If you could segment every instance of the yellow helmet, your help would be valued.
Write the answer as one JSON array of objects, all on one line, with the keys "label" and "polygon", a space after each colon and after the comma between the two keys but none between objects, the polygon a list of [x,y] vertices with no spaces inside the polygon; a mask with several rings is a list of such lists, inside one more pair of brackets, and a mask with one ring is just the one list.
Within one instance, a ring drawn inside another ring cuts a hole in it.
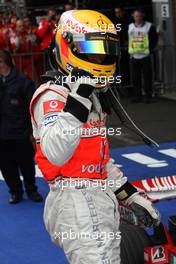
[{"label": "yellow helmet", "polygon": [[75,67],[83,69],[90,72],[96,77],[102,77],[100,76],[109,77],[115,74],[116,67],[116,57],[118,54],[119,49],[118,46],[119,41],[115,26],[113,24],[106,16],[96,11],[88,10],[70,10],[62,14],[57,28],[55,40],[55,57],[57,64],[62,71],[67,74]]}]

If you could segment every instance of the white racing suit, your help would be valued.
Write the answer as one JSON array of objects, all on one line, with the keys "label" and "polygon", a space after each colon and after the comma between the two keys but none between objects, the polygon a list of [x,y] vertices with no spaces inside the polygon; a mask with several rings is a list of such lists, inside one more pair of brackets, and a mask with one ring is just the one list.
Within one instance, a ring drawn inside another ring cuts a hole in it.
[{"label": "white racing suit", "polygon": [[[67,183],[68,179],[60,180],[50,185],[50,191],[46,200],[44,212],[44,220],[46,228],[50,235],[53,242],[64,249],[65,254],[70,264],[88,264],[92,263],[101,264],[120,264],[120,244],[119,221],[118,203],[114,193],[117,188],[116,184],[106,184],[106,188],[102,188],[102,184],[106,181],[101,179],[96,179],[96,185],[94,180],[87,178],[81,180],[85,182],[82,187],[71,184],[64,189],[60,181]],[[66,102],[69,90],[52,82],[48,82],[40,87],[34,96],[32,106],[33,118],[32,120],[34,132],[34,136],[37,140],[40,139],[41,148],[44,155],[54,164],[61,166],[71,159],[80,143],[80,138],[86,137],[89,143],[94,136],[90,134],[88,137],[83,133],[61,133],[62,130],[69,131],[83,127],[83,123],[70,113],[65,112],[58,108],[56,102]],[[86,125],[91,126],[94,124],[102,125],[105,115],[98,100],[95,91],[91,97],[92,105],[87,105],[90,111]],[[108,180],[111,179],[114,183],[118,183],[118,188],[128,181],[110,158],[106,165]],[[84,149],[82,154],[86,153],[86,149]],[[74,177],[73,182],[76,181],[76,177]]]}]

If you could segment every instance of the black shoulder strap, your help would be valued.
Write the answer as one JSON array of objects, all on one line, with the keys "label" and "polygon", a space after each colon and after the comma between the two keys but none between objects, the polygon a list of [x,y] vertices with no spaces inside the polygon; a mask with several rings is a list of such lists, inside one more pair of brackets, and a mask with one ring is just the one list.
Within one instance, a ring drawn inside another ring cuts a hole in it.
[{"label": "black shoulder strap", "polygon": [[69,87],[66,83],[65,80],[67,76],[66,76],[62,73],[59,71],[50,70],[48,71],[42,75],[41,76],[42,80],[46,82],[49,81],[53,81],[55,84],[63,86],[69,89]]}]

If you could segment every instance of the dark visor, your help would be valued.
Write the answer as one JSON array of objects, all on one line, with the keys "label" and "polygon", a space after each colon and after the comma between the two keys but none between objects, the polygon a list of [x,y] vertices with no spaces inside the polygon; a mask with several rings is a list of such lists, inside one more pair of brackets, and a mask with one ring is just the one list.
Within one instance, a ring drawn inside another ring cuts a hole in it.
[{"label": "dark visor", "polygon": [[119,40],[117,35],[109,33],[101,34],[103,33],[88,33],[86,34],[77,34],[73,35],[73,42],[74,44],[73,51],[80,54],[101,54],[117,56],[119,52]]}]

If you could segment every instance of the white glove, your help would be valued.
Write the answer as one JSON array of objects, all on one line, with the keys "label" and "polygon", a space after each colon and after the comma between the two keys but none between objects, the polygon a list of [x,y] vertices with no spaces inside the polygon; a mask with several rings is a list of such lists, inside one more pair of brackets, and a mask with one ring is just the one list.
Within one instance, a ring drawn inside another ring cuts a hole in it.
[{"label": "white glove", "polygon": [[108,185],[113,192],[115,193],[120,187],[124,185],[127,180],[127,177],[124,176],[122,171],[119,169],[117,163],[116,165],[114,159],[111,158],[107,163],[106,166],[107,176],[107,181]]},{"label": "white glove", "polygon": [[154,227],[159,225],[160,223],[160,215],[159,211],[155,208],[151,202],[142,196],[138,193],[134,193],[133,195],[128,198],[125,202],[133,211],[135,215],[138,219],[141,224],[146,227]]}]

